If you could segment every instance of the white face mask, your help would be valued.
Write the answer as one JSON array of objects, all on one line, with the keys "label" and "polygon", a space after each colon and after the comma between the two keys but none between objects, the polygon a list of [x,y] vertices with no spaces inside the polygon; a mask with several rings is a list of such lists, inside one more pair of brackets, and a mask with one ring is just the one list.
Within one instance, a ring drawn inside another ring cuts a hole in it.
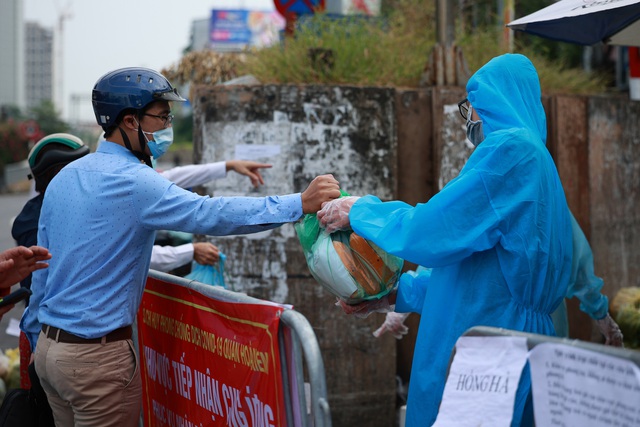
[{"label": "white face mask", "polygon": [[470,106],[467,114],[466,133],[468,139],[476,148],[484,139],[484,135],[482,125],[482,120],[475,121],[471,120],[473,106]]}]

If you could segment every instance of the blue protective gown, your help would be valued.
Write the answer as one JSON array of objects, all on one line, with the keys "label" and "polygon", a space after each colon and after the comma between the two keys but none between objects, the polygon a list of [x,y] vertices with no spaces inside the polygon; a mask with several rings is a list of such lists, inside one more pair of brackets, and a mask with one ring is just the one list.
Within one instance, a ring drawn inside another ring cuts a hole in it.
[{"label": "blue protective gown", "polygon": [[[586,237],[572,214],[571,219],[573,242],[573,251],[572,268],[566,298],[576,297],[580,302],[580,309],[596,321],[608,315],[608,298],[602,294],[603,280],[594,274],[594,263],[592,251]],[[559,307],[552,314],[552,318],[557,335],[563,337],[569,337],[569,329],[567,311],[564,299]]]},{"label": "blue protective gown", "polygon": [[[428,426],[435,421],[444,387],[449,360],[456,341],[470,327],[481,325],[549,335],[555,335],[550,315],[558,306],[566,294],[572,262],[572,234],[569,210],[555,165],[546,147],[546,122],[537,72],[531,62],[523,55],[507,54],[493,59],[474,74],[467,84],[468,99],[483,121],[485,139],[475,150],[458,176],[427,202],[414,207],[401,201],[383,202],[373,196],[361,197],[348,214],[354,232],[373,241],[386,251],[412,262],[432,269],[430,274],[402,275],[397,292],[396,312],[416,312],[421,315],[410,380],[407,409],[407,427]],[[530,378],[525,374],[516,399],[514,418],[516,426],[522,415],[524,402],[530,386]]]}]

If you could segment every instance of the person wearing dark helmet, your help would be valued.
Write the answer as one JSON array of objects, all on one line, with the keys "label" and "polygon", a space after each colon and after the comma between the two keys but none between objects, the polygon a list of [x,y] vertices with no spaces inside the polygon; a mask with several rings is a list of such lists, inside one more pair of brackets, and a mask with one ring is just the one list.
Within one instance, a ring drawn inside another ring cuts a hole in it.
[{"label": "person wearing dark helmet", "polygon": [[[15,219],[12,226],[12,236],[18,245],[28,246],[37,245],[37,227],[43,200],[48,185],[52,178],[67,164],[88,154],[90,150],[81,139],[73,135],[65,133],[56,133],[44,137],[34,145],[29,154],[27,160],[31,171],[29,178],[35,180],[35,189],[38,194],[27,202],[20,213]],[[31,274],[21,281],[21,287],[31,288]]]},{"label": "person wearing dark helmet", "polygon": [[163,229],[210,235],[226,235],[252,233],[271,229],[298,219],[305,213],[317,212],[323,202],[339,197],[339,185],[332,175],[317,176],[302,193],[265,197],[215,197],[199,196],[172,183],[151,168],[152,160],[162,156],[172,142],[171,103],[185,101],[164,76],[147,68],[125,68],[110,72],[98,79],[93,89],[93,106],[97,121],[104,131],[106,139],[96,151],[68,165],[53,178],[45,194],[39,223],[38,242],[48,247],[53,255],[48,274],[34,274],[32,281],[33,294],[21,321],[21,328],[26,332],[35,355],[35,367],[52,408],[56,425],[111,426],[138,426],[142,398],[138,356],[133,346],[132,329],[146,280],[156,230]]}]

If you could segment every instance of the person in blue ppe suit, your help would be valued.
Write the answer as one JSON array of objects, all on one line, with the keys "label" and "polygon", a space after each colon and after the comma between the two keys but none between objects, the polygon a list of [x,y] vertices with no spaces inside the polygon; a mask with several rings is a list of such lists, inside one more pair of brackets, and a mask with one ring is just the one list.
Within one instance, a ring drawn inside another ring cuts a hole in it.
[{"label": "person in blue ppe suit", "polygon": [[[569,337],[569,331],[566,307],[566,300],[575,297],[580,301],[580,310],[593,319],[604,338],[604,344],[623,348],[623,335],[618,325],[608,313],[608,297],[600,292],[604,283],[601,277],[595,276],[592,250],[586,238],[575,217],[571,214],[571,219],[573,242],[573,252],[571,276],[567,290],[566,298],[552,314],[552,319],[557,337]],[[385,333],[389,333],[399,340],[408,333],[408,327],[403,323],[410,313],[388,312],[384,322],[372,335],[379,337]],[[413,275],[428,273],[424,267],[418,266],[417,270],[406,272]]]},{"label": "person in blue ppe suit", "polygon": [[[371,195],[359,198],[343,198],[325,203],[318,213],[319,222],[329,232],[350,227],[358,234],[373,242],[389,253],[430,269],[419,275],[403,274],[395,291],[380,300],[359,304],[348,311],[363,314],[395,306],[395,311],[421,314],[408,394],[406,426],[429,426],[435,421],[444,387],[450,355],[458,338],[470,327],[481,325],[555,336],[551,315],[565,296],[571,272],[572,243],[570,214],[556,167],[546,147],[546,117],[541,101],[541,90],[536,69],[527,57],[517,54],[506,54],[492,59],[472,76],[467,85],[467,99],[460,103],[460,110],[467,121],[467,137],[477,146],[459,175],[426,203],[412,206],[400,201],[383,202]],[[525,369],[519,386],[514,407],[513,425],[529,425],[532,421],[532,409],[524,409],[530,389],[530,377]]]}]

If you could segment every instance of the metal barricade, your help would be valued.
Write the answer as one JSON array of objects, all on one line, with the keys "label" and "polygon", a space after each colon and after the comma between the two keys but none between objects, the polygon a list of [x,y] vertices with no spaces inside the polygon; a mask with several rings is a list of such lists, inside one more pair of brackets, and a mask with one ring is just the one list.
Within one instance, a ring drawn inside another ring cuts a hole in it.
[{"label": "metal barricade", "polygon": [[500,328],[481,326],[477,326],[467,330],[463,335],[466,336],[498,336],[521,337],[526,338],[529,351],[537,345],[543,343],[548,343],[561,344],[592,351],[632,361],[635,364],[640,367],[640,352],[633,350],[609,346],[573,339],[556,337],[517,331]]},{"label": "metal barricade", "polygon": [[[327,391],[324,365],[315,333],[306,318],[300,313],[292,309],[286,309],[281,313],[278,337],[280,344],[280,360],[282,368],[281,377],[284,391],[287,422],[289,426],[314,427],[331,427],[331,416],[327,396]],[[195,281],[149,269],[149,276],[162,281],[194,290],[208,297],[219,301],[235,303],[262,304],[270,302],[251,297],[243,294],[227,290],[221,287],[208,285]],[[305,368],[308,376],[309,396],[305,392]],[[308,398],[311,414],[307,413]]]}]

